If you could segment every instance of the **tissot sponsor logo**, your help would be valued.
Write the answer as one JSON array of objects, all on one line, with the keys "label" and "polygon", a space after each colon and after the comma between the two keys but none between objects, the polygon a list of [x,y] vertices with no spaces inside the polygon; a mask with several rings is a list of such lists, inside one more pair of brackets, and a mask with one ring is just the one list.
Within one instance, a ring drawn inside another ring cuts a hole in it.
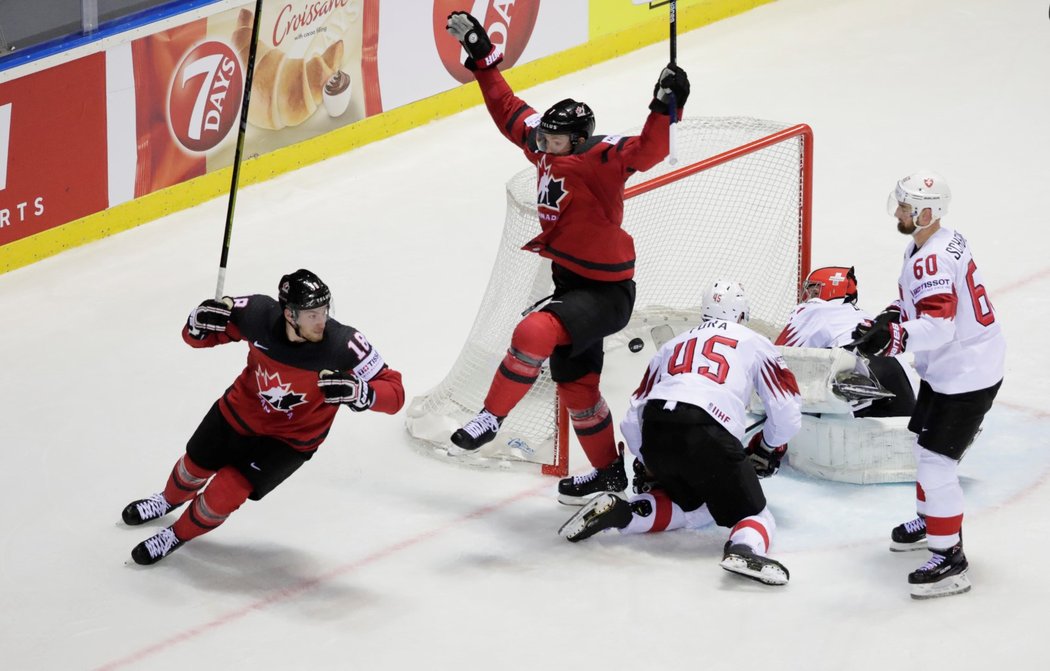
[{"label": "tissot sponsor logo", "polygon": [[168,115],[172,132],[181,145],[192,152],[205,152],[217,146],[227,135],[237,119],[243,91],[243,77],[241,65],[233,49],[222,41],[208,41],[197,45],[185,55],[175,73],[169,94]]},{"label": "tissot sponsor logo", "polygon": [[911,293],[914,297],[931,289],[944,287],[948,287],[953,283],[949,278],[938,278],[924,281],[915,286],[911,291]]},{"label": "tissot sponsor logo", "polygon": [[459,81],[465,83],[473,80],[473,75],[462,66],[465,55],[459,43],[445,31],[448,14],[454,11],[467,11],[481,22],[498,53],[502,53],[504,57],[501,69],[512,67],[521,55],[532,34],[541,0],[475,0],[471,2],[464,0],[434,0],[433,24],[436,47],[442,62],[448,72]]}]

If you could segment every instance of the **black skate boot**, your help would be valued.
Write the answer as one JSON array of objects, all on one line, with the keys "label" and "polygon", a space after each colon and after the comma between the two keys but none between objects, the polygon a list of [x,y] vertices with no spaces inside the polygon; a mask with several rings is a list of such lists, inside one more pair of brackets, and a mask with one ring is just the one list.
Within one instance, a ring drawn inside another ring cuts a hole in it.
[{"label": "black skate boot", "polygon": [[621,529],[627,526],[630,522],[634,513],[634,505],[615,494],[605,492],[600,494],[592,499],[563,524],[558,533],[571,542],[577,542],[588,538],[605,529],[614,528]]},{"label": "black skate boot", "polygon": [[140,525],[147,521],[159,518],[169,513],[181,504],[173,506],[166,500],[162,493],[156,493],[147,498],[134,501],[126,506],[122,513],[122,517],[125,524],[133,526]]},{"label": "black skate boot", "polygon": [[626,490],[628,483],[622,453],[613,463],[606,467],[594,469],[588,474],[566,478],[559,481],[558,490],[559,494],[558,501],[567,505],[583,505],[595,495],[607,492],[621,494]]},{"label": "black skate boot", "polygon": [[951,548],[943,550],[931,549],[931,557],[926,563],[908,576],[908,581],[911,586],[911,595],[913,599],[928,599],[968,592],[972,586],[967,576],[968,564],[960,543]]},{"label": "black skate boot", "polygon": [[724,549],[723,558],[719,565],[725,570],[768,585],[786,585],[789,579],[789,572],[784,566],[775,560],[755,554],[749,546],[742,544],[733,544],[727,540]]},{"label": "black skate boot", "polygon": [[[451,437],[451,442],[459,449],[465,451],[474,451],[492,440],[496,435],[502,422],[502,418],[498,418],[484,408],[482,411],[461,428],[455,431]],[[452,450],[453,454],[458,453]]]},{"label": "black skate boot", "polygon": [[132,559],[139,565],[149,565],[154,564],[179,548],[182,544],[170,526],[135,546],[131,552]]},{"label": "black skate boot", "polygon": [[927,536],[925,519],[925,515],[919,515],[916,519],[900,524],[892,530],[890,551],[901,552],[926,549],[927,545],[926,536]]}]

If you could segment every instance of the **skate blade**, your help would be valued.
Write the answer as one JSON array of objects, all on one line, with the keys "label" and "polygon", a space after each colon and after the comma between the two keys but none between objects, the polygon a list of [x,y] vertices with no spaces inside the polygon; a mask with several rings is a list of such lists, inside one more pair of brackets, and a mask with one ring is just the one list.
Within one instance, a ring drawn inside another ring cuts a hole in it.
[{"label": "skate blade", "polygon": [[585,506],[596,498],[605,494],[611,494],[627,501],[625,490],[616,492],[612,491],[604,491],[596,492],[590,495],[578,497],[562,494],[558,494],[558,502],[570,506]]},{"label": "skate blade", "polygon": [[915,585],[911,585],[911,599],[922,600],[954,595],[968,592],[971,588],[971,583],[965,572],[945,578],[935,583]]},{"label": "skate blade", "polygon": [[889,550],[892,552],[905,552],[928,549],[926,539],[912,543],[903,543],[892,541]]},{"label": "skate blade", "polygon": [[728,571],[759,582],[764,584],[777,586],[788,584],[788,576],[782,568],[773,564],[763,564],[759,567],[755,567],[746,558],[736,555],[731,555],[720,561],[720,566]]},{"label": "skate blade", "polygon": [[571,542],[576,542],[592,535],[581,536],[588,528],[589,523],[595,518],[609,511],[616,502],[615,495],[609,494],[607,499],[604,492],[594,497],[559,528],[558,534]]}]

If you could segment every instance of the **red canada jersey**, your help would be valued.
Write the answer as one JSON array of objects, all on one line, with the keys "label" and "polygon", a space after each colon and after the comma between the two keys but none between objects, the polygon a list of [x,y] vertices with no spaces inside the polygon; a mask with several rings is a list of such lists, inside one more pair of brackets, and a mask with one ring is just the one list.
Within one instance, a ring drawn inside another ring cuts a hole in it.
[{"label": "red canada jersey", "polygon": [[317,384],[319,371],[326,370],[351,372],[369,383],[377,395],[372,410],[394,414],[403,406],[404,394],[400,373],[388,367],[380,354],[356,328],[328,319],[322,342],[292,343],[286,335],[283,311],[276,300],[263,294],[235,298],[230,321],[224,333],[210,332],[201,340],[190,337],[187,326],[183,327],[183,340],[195,348],[209,347],[242,340],[248,343],[249,350],[246,367],[219,400],[220,410],[228,423],[240,434],[275,437],[304,453],[315,450],[327,436],[339,406],[324,402],[324,396]]},{"label": "red canada jersey", "polygon": [[489,114],[505,137],[522,149],[525,155],[537,168],[537,207],[541,233],[521,248],[539,254],[583,277],[610,282],[632,279],[634,273],[635,253],[633,238],[622,228],[625,181],[636,172],[648,170],[666,157],[669,150],[669,116],[651,112],[639,136],[593,136],[568,155],[548,154],[537,149],[536,137],[541,115],[515,95],[497,68],[475,71]]}]

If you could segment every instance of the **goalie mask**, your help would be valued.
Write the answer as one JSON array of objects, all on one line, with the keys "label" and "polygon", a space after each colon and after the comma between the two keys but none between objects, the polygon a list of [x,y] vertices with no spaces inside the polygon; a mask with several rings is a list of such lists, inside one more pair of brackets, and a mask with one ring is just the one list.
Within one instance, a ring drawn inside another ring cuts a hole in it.
[{"label": "goalie mask", "polygon": [[735,323],[746,323],[749,319],[749,302],[740,283],[724,280],[718,280],[704,292],[701,304],[701,315],[704,320],[718,319]]},{"label": "goalie mask", "polygon": [[920,171],[899,180],[893,192],[888,195],[887,210],[891,216],[896,216],[896,211],[899,204],[905,204],[911,206],[911,215],[912,223],[918,228],[926,228],[918,225],[918,219],[922,211],[927,208],[931,209],[932,221],[937,221],[947,214],[951,198],[951,191],[943,177],[936,173],[929,171]]},{"label": "goalie mask", "polygon": [[853,267],[824,267],[812,271],[803,284],[800,300],[804,301],[814,298],[819,298],[825,301],[841,299],[843,303],[856,303],[858,296],[856,275]]}]

